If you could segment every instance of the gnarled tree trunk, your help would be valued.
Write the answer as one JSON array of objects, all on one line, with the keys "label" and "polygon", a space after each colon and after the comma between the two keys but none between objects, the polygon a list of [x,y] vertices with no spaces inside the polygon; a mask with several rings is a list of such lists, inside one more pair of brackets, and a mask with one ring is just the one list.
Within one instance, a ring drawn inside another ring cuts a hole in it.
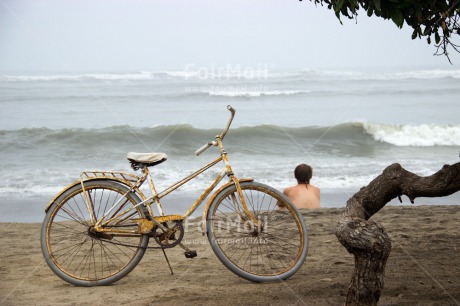
[{"label": "gnarled tree trunk", "polygon": [[349,199],[346,206],[345,211],[336,228],[336,235],[341,244],[355,257],[355,269],[351,281],[345,305],[376,305],[380,297],[381,291],[383,289],[385,265],[391,250],[391,242],[383,227],[368,219],[382,208],[390,201],[396,197],[407,195],[413,204],[416,197],[440,197],[452,194],[460,189],[460,163],[452,165],[445,165],[439,172],[427,177],[421,177],[404,169],[398,164],[393,164],[386,168],[381,175],[376,178]]}]

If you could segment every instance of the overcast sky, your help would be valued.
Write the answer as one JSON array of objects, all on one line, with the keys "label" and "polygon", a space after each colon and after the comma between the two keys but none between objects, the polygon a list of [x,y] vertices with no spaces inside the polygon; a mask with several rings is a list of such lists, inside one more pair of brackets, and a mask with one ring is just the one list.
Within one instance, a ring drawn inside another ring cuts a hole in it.
[{"label": "overcast sky", "polygon": [[345,20],[342,26],[333,13],[324,7],[317,7],[309,1],[283,0],[134,0],[0,0],[0,74],[55,72],[65,73],[86,72],[184,70],[187,65],[206,66],[241,65],[246,68],[264,64],[274,69],[353,69],[357,70],[370,69],[458,69],[460,62],[459,54],[452,54],[453,66],[443,57],[434,57],[435,48],[424,39],[411,40],[412,31],[406,24],[401,31],[391,22],[374,17],[368,18],[364,12],[358,17],[358,22]]}]

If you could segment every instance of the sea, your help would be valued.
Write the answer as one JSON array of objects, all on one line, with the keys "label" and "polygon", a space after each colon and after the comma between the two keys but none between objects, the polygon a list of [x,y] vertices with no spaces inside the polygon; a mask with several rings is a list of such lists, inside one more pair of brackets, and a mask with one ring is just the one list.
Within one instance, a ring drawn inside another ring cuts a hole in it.
[{"label": "sea", "polygon": [[[113,170],[133,172],[126,158],[128,152],[162,152],[168,155],[168,161],[152,168],[152,176],[159,191],[190,174],[218,156],[218,151],[214,146],[198,157],[193,153],[221,132],[229,117],[228,104],[237,111],[224,143],[237,178],[250,177],[281,190],[296,183],[293,174],[296,164],[307,163],[313,167],[312,183],[321,189],[321,203],[323,207],[344,207],[348,198],[365,186],[393,163],[399,163],[407,170],[422,176],[432,175],[444,165],[460,162],[460,70],[435,70],[409,69],[397,71],[370,70],[362,71],[339,71],[307,69],[289,70],[271,70],[264,67],[248,68],[234,66],[211,68],[189,67],[183,70],[64,74],[0,74],[0,222],[41,222],[46,204],[65,186],[78,180],[81,172],[87,170]],[[164,209],[169,213],[181,213],[212,181],[223,165],[218,165],[173,193],[181,203]],[[447,197],[432,199],[416,198],[416,205],[460,204],[460,196],[455,194]],[[406,197],[401,205],[412,205]]]}]

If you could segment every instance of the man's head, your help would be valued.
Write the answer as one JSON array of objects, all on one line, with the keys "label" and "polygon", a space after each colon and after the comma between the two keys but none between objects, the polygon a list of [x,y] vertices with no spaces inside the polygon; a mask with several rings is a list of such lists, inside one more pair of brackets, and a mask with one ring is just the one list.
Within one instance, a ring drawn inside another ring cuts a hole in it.
[{"label": "man's head", "polygon": [[299,164],[295,169],[294,174],[298,184],[309,184],[311,179],[313,170],[312,170],[311,166],[310,166],[306,164]]}]

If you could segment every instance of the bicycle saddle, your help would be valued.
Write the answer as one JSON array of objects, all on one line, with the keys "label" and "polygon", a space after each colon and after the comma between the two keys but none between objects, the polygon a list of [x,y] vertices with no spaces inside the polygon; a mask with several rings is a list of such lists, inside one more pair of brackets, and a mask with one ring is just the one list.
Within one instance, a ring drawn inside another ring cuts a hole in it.
[{"label": "bicycle saddle", "polygon": [[131,162],[132,166],[138,166],[136,167],[142,166],[140,167],[144,166],[148,167],[157,165],[167,160],[167,155],[163,153],[141,153],[129,152],[127,155],[127,159]]}]

